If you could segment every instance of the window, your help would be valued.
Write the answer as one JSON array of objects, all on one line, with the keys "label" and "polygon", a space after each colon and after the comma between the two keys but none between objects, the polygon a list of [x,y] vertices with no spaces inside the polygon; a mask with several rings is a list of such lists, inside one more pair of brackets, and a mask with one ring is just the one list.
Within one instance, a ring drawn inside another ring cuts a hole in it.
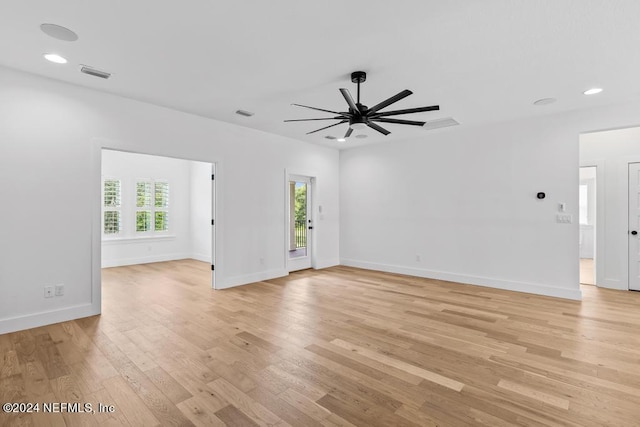
[{"label": "window", "polygon": [[160,234],[166,235],[169,231],[170,207],[170,187],[168,182],[164,180],[124,178],[126,179],[104,178],[102,192],[102,231],[104,239],[123,239]]},{"label": "window", "polygon": [[168,213],[169,201],[169,186],[167,182],[155,182],[155,231],[168,231],[168,221],[169,217]]},{"label": "window", "polygon": [[113,179],[105,179],[103,182],[103,233],[106,235],[110,235],[119,234],[121,231],[121,184],[119,180]]},{"label": "window", "polygon": [[169,183],[162,181],[138,181],[136,184],[136,232],[140,233],[151,232],[163,232],[169,230]]},{"label": "window", "polygon": [[151,182],[137,182],[136,187],[136,232],[146,232],[151,230],[151,200],[152,196],[151,191]]}]

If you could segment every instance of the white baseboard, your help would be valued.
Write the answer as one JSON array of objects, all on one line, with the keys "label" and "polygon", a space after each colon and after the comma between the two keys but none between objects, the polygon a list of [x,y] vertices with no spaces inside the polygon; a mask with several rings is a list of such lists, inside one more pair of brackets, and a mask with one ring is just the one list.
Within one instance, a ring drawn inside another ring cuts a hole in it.
[{"label": "white baseboard", "polygon": [[283,269],[277,269],[268,271],[251,274],[248,275],[236,276],[225,279],[224,283],[219,283],[216,287],[216,289],[225,289],[257,282],[273,279],[286,276],[290,273]]},{"label": "white baseboard", "polygon": [[191,254],[177,253],[179,254],[170,254],[154,255],[143,257],[128,258],[118,259],[102,260],[102,268],[106,268],[142,264],[160,262],[170,261],[191,258]]},{"label": "white baseboard", "polygon": [[461,274],[390,265],[369,262],[350,259],[341,259],[341,265],[386,272],[402,274],[413,276],[454,282],[514,291],[555,297],[576,300],[582,300],[582,294],[580,289],[569,289],[531,283],[513,281],[491,278],[470,276]]},{"label": "white baseboard", "polygon": [[322,269],[340,265],[340,260],[337,258],[333,259],[320,260],[316,261],[316,266],[313,268],[318,269]]},{"label": "white baseboard", "polygon": [[211,255],[201,254],[191,254],[188,258],[204,262],[211,263]]},{"label": "white baseboard", "polygon": [[606,278],[600,281],[599,282],[596,277],[597,286],[603,288],[618,290],[628,290],[628,286],[626,284],[619,280]]},{"label": "white baseboard", "polygon": [[0,319],[0,334],[8,333],[62,322],[90,316],[100,314],[100,307],[95,308],[92,304],[84,304],[50,311],[4,319]]}]

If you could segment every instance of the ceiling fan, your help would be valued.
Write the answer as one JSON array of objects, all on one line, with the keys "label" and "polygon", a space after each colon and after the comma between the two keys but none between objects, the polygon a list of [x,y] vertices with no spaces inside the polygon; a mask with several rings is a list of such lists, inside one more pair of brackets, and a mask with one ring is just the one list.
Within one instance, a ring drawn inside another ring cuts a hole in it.
[{"label": "ceiling fan", "polygon": [[386,136],[391,133],[377,123],[388,123],[418,126],[422,126],[427,122],[386,118],[391,116],[422,112],[439,110],[439,105],[381,112],[381,110],[398,101],[412,94],[411,90],[404,90],[397,94],[381,102],[370,108],[360,103],[360,84],[366,81],[366,73],[362,71],[356,71],[351,74],[351,81],[357,84],[357,101],[354,100],[347,88],[341,88],[340,91],[349,107],[347,112],[340,112],[317,108],[299,104],[291,104],[293,105],[333,114],[337,116],[326,118],[299,119],[287,120],[284,122],[331,120],[339,120],[339,122],[307,133],[312,134],[345,123],[349,123],[349,128],[343,138],[349,138],[354,129],[359,130],[369,127],[381,133]]}]

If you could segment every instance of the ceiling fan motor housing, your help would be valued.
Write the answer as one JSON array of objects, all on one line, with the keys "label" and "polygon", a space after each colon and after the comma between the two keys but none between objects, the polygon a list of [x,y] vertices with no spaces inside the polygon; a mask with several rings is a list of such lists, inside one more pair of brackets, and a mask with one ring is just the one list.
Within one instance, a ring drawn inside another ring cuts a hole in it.
[{"label": "ceiling fan motor housing", "polygon": [[351,73],[351,81],[354,83],[362,83],[366,81],[366,72],[362,71],[356,71]]}]

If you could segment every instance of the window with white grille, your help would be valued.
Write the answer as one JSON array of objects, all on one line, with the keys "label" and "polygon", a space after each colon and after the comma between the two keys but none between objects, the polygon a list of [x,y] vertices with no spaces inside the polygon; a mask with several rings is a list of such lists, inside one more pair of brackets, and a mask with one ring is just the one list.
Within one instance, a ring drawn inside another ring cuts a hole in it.
[{"label": "window with white grille", "polygon": [[169,184],[165,181],[153,181],[138,181],[136,184],[136,233],[161,232],[165,232],[169,230]]},{"label": "window with white grille", "polygon": [[155,191],[154,195],[155,201],[154,205],[155,209],[154,213],[155,217],[154,225],[155,231],[168,231],[169,227],[169,183],[157,181],[154,183],[155,187]]},{"label": "window with white grille", "polygon": [[122,232],[121,221],[121,184],[120,180],[114,179],[104,179],[103,184],[103,234],[108,235],[116,235]]}]

